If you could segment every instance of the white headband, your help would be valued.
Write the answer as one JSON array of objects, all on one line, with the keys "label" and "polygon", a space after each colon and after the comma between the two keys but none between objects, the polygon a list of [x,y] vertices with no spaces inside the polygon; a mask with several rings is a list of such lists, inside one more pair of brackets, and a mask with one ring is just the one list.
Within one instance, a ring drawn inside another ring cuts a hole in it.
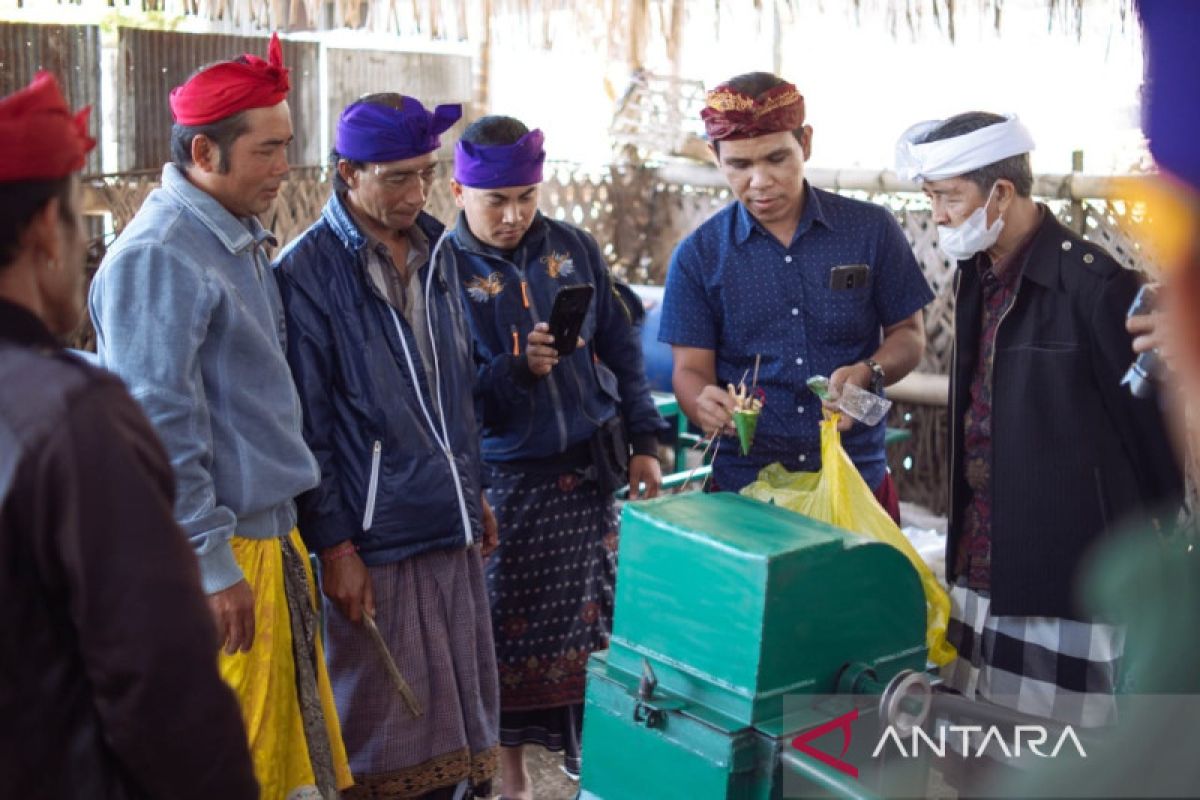
[{"label": "white headband", "polygon": [[929,143],[920,143],[928,134],[943,124],[946,120],[930,120],[911,126],[899,139],[896,146],[896,172],[901,179],[921,182],[925,180],[939,180],[959,176],[1009,157],[1030,152],[1035,146],[1032,136],[1015,115],[1005,115],[1005,121],[987,126],[965,134]]}]

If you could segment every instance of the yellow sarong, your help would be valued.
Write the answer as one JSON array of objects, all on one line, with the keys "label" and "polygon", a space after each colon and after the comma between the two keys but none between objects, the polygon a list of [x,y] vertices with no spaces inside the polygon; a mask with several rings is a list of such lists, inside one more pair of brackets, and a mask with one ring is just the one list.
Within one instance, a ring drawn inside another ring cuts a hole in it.
[{"label": "yellow sarong", "polygon": [[[255,635],[250,652],[227,655],[222,648],[218,658],[221,677],[233,689],[240,703],[255,771],[263,800],[286,800],[293,797],[315,796],[316,782],[299,705],[292,631],[285,586],[282,546],[296,548],[304,564],[313,609],[317,608],[316,588],[304,545],[295,529],[285,540],[234,537],[231,541],[233,553],[255,595]],[[316,641],[317,684],[333,761],[334,774],[339,790],[353,785],[328,677],[323,650],[319,637]]]}]

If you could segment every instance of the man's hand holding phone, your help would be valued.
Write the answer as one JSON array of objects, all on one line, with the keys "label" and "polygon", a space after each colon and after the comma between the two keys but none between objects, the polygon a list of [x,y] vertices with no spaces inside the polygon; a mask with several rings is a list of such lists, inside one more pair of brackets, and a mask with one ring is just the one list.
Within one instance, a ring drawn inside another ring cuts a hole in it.
[{"label": "man's hand holding phone", "polygon": [[527,338],[525,357],[529,370],[537,377],[545,377],[558,362],[559,356],[557,349],[553,346],[554,338],[547,323],[537,323]]}]

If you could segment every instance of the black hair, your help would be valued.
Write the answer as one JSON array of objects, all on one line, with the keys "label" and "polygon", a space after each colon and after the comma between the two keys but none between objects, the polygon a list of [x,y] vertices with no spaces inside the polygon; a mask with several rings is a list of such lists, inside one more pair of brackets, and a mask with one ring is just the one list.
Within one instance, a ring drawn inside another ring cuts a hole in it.
[{"label": "black hair", "polygon": [[[362,170],[367,166],[365,162],[348,158],[337,151],[336,147],[331,149],[328,160],[334,191],[339,194],[346,192],[349,187],[341,176],[337,168],[339,162],[344,160],[355,170]],[[373,104],[398,109],[403,108],[403,95],[393,92],[365,94],[346,108],[361,104]]]},{"label": "black hair", "polygon": [[[174,123],[171,130],[170,147],[172,161],[180,170],[186,170],[194,164],[191,153],[192,143],[196,136],[203,135],[217,146],[219,157],[218,173],[228,174],[231,167],[230,159],[232,146],[236,139],[248,132],[250,127],[244,111],[211,123],[200,125],[185,125]],[[189,76],[188,81],[213,66],[224,62],[214,62],[201,67]],[[249,63],[243,56],[233,60],[236,63]]]},{"label": "black hair", "polygon": [[[740,74],[727,81],[729,87],[743,94],[757,99],[766,92],[786,82],[781,78],[771,73],[758,71]],[[798,128],[791,132],[799,144],[803,145],[803,124]],[[713,140],[712,145],[719,158],[720,140]]]},{"label": "black hair", "polygon": [[472,123],[466,128],[461,136],[461,140],[473,144],[488,146],[499,146],[515,144],[524,136],[530,132],[527,126],[519,120],[510,116],[496,115],[489,115],[481,118]]},{"label": "black hair", "polygon": [[57,179],[45,180],[31,180],[0,183],[0,271],[14,262],[19,252],[21,236],[33,218],[54,198],[59,198],[59,215],[64,223],[71,223],[75,215],[71,202],[71,176]]},{"label": "black hair", "polygon": [[[1003,179],[1012,182],[1019,197],[1031,197],[1033,180],[1029,154],[1024,153],[1005,158],[993,163],[965,173],[961,177],[972,182],[986,195],[998,180]],[[949,118],[924,137],[922,143],[934,142],[962,135],[1006,121],[1006,117],[993,113],[976,111],[959,114]]]},{"label": "black hair", "polygon": [[231,167],[231,148],[236,139],[248,132],[249,128],[245,112],[240,112],[222,120],[204,125],[190,126],[176,123],[172,125],[171,136],[171,157],[174,164],[184,171],[193,165],[191,150],[193,140],[202,134],[216,145],[219,155],[218,173],[228,174]]}]

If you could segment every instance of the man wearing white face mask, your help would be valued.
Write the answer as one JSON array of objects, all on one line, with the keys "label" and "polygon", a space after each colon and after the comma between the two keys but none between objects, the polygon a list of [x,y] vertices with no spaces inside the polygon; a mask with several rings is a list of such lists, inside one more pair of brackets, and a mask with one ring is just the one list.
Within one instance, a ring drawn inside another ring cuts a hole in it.
[{"label": "man wearing white face mask", "polygon": [[968,696],[1075,725],[1094,726],[1112,722],[1113,694],[1125,632],[1084,617],[1078,604],[1076,579],[1087,550],[1118,520],[1134,514],[1171,516],[1182,485],[1155,402],[1135,399],[1120,382],[1131,358],[1123,316],[1138,288],[1138,276],[1066,227],[1031,197],[1030,134],[1016,118],[975,112],[914,126],[900,139],[896,155],[901,176],[919,181],[931,201],[942,250],[957,261],[955,343],[950,392],[951,491],[946,565],[953,606],[948,638],[960,654],[942,673],[948,684]]}]

